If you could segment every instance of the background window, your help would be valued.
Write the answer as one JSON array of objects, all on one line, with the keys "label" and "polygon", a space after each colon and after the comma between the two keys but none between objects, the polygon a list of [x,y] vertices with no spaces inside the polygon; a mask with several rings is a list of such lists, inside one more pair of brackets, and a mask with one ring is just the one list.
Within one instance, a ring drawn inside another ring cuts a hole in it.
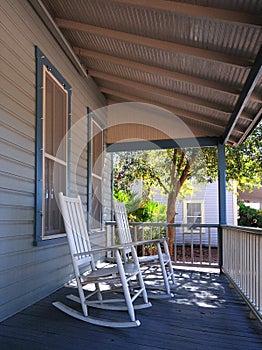
[{"label": "background window", "polygon": [[204,202],[202,201],[184,201],[184,222],[190,225],[193,224],[197,224],[204,223]]}]

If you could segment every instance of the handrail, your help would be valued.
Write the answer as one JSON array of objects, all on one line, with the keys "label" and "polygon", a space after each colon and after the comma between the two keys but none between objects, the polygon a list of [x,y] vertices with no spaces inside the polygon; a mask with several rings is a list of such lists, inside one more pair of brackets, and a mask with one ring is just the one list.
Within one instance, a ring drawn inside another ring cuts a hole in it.
[{"label": "handrail", "polygon": [[[217,227],[217,228],[221,225],[217,224],[205,224],[201,223],[197,224],[191,224],[175,223],[157,222],[130,222],[128,223],[132,226],[152,226],[159,227],[157,226],[164,227],[188,227],[192,228],[203,227]],[[116,221],[106,221],[105,224],[109,226],[116,225]]]}]

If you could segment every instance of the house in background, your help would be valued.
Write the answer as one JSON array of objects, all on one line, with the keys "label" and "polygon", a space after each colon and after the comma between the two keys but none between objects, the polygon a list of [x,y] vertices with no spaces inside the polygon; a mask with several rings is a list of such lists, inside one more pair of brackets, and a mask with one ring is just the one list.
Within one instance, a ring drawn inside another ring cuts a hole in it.
[{"label": "house in background", "polygon": [[[218,190],[218,181],[205,185],[197,185],[191,196],[188,196],[182,199],[178,199],[176,206],[176,210],[177,214],[175,220],[176,224],[192,224],[196,223],[205,224],[219,224]],[[226,216],[228,225],[237,226],[237,195],[233,192],[227,189],[226,194]],[[188,231],[188,228],[177,228],[177,242],[178,244],[182,242],[182,232],[184,235],[185,243],[191,244],[191,236],[184,233]],[[153,197],[157,202],[165,204],[167,203],[167,198],[157,192]],[[213,246],[217,246],[217,235],[215,229],[211,233],[211,243]],[[199,237],[196,233],[194,240],[196,244],[199,242]]]}]

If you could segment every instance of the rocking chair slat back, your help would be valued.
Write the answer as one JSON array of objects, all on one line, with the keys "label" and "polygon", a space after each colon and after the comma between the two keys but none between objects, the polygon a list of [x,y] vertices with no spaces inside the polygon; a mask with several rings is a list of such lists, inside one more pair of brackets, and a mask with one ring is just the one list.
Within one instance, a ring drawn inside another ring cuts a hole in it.
[{"label": "rocking chair slat back", "polygon": [[[176,285],[172,263],[168,248],[167,242],[165,238],[153,241],[156,246],[157,248],[157,255],[143,256],[138,258],[140,263],[148,266],[147,272],[150,268],[150,264],[155,267],[156,263],[160,265],[161,274],[163,281],[163,285],[159,288],[160,294],[154,293],[153,297],[158,298],[172,297],[174,295],[171,293],[170,284],[174,287]],[[114,201],[113,205],[118,231],[118,235],[120,243],[124,244],[132,242],[132,238],[130,230],[126,208],[124,202],[116,202]],[[129,249],[124,249],[124,254],[126,255],[130,253]],[[148,241],[141,241],[140,244],[144,245],[148,244]],[[151,284],[147,284],[147,288],[153,288]],[[160,293],[163,288],[164,293]]]},{"label": "rocking chair slat back", "polygon": [[[132,238],[130,230],[126,208],[124,203],[122,202],[113,202],[115,217],[117,223],[118,233],[120,244],[124,244],[132,242]],[[124,252],[126,254],[130,253],[130,249],[125,249]]]},{"label": "rocking chair slat back", "polygon": [[[94,267],[93,256],[87,252],[91,251],[91,246],[86,226],[84,212],[82,206],[80,197],[79,196],[76,198],[66,197],[66,201],[60,199],[61,209],[64,220],[66,231],[72,233],[68,235],[68,240],[69,244],[70,252],[74,260],[78,266],[91,262]],[[59,197],[64,196],[60,192]]]}]

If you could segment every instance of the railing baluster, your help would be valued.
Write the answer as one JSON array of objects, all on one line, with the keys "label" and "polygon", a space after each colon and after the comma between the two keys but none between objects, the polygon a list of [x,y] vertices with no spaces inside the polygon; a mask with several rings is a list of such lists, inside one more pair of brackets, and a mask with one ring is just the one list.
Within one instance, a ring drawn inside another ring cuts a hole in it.
[{"label": "railing baluster", "polygon": [[174,227],[174,249],[173,247],[174,251],[174,262],[177,262],[177,233],[176,229],[178,228]]},{"label": "railing baluster", "polygon": [[212,262],[212,258],[211,245],[211,230],[209,226],[208,231],[208,262],[210,266]]},{"label": "railing baluster", "polygon": [[200,255],[199,259],[201,260],[199,261],[200,263],[201,266],[203,262],[203,248],[202,243],[203,245],[202,238],[202,227],[200,227],[199,236],[199,243]]},{"label": "railing baluster", "polygon": [[262,285],[261,281],[262,277],[261,263],[262,259],[261,257],[262,253],[262,236],[261,231],[257,230],[258,229],[235,227],[223,227],[223,270],[253,311],[262,322]]},{"label": "railing baluster", "polygon": [[190,229],[191,247],[191,262],[193,265],[194,261],[194,235],[193,228]]},{"label": "railing baluster", "polygon": [[[145,240],[144,230],[144,226],[142,226],[142,240]],[[145,247],[143,244],[142,249],[142,255],[145,255]]]},{"label": "railing baluster", "polygon": [[185,253],[185,235],[183,232],[182,238],[183,236],[182,247],[182,262],[185,263],[186,262]]}]

